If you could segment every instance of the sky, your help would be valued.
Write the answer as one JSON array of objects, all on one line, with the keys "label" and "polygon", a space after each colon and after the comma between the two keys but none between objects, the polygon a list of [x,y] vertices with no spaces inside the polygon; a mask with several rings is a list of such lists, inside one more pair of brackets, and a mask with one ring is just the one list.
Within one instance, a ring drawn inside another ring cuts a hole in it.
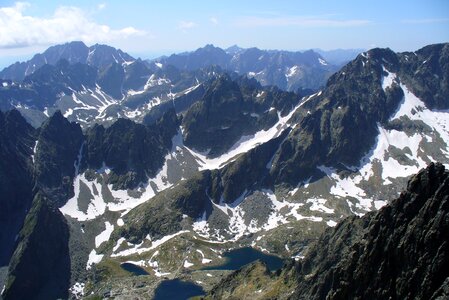
[{"label": "sky", "polygon": [[0,0],[0,69],[16,61],[23,61],[53,45],[76,40],[84,41],[88,46],[98,43],[114,46],[136,57],[151,58],[178,52],[191,51],[208,44],[226,48],[236,44],[243,48],[254,47],[265,49],[301,50],[320,48],[325,50],[338,49],[368,49],[376,47],[388,47],[396,51],[413,51],[432,43],[449,42],[449,0],[379,0],[373,1],[347,0],[228,0],[224,1],[214,0],[172,0],[168,1],[136,0],[117,1],[73,0],[54,1],[40,0],[23,2]]}]

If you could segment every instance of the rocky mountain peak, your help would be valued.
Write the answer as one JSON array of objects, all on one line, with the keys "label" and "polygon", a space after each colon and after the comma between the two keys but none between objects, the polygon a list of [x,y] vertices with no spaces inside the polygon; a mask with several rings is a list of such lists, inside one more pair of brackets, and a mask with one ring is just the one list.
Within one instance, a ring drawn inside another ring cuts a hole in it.
[{"label": "rocky mountain peak", "polygon": [[52,195],[52,204],[59,206],[63,204],[73,192],[72,181],[75,175],[75,162],[77,161],[84,138],[79,124],[71,123],[62,115],[60,111],[57,111],[41,126],[38,141],[38,146],[35,156],[35,175],[38,186],[47,194]]},{"label": "rocky mountain peak", "polygon": [[74,41],[68,43],[52,46],[42,53],[34,55],[33,58],[25,62],[18,62],[4,69],[0,73],[0,78],[5,79],[10,79],[16,81],[21,81],[27,76],[32,74],[38,70],[43,66],[47,64],[51,65],[55,65],[61,60],[65,60],[71,64],[80,63],[95,67],[101,70],[108,66],[113,62],[121,64],[130,63],[135,60],[135,59],[128,54],[118,49],[105,45],[96,44],[88,48],[82,41]]}]

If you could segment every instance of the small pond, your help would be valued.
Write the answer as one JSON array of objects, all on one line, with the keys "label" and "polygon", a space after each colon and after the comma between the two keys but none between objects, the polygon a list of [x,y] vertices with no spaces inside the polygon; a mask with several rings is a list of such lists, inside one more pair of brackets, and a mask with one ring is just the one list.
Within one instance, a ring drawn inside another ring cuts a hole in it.
[{"label": "small pond", "polygon": [[245,265],[255,261],[259,260],[265,263],[270,271],[274,271],[279,269],[283,266],[283,261],[281,258],[274,255],[266,254],[260,251],[250,247],[245,247],[232,250],[224,253],[223,256],[226,260],[224,264],[216,266],[210,266],[202,268],[202,270],[235,270],[239,269]]},{"label": "small pond", "polygon": [[148,275],[148,273],[142,268],[141,267],[134,264],[125,262],[120,265],[122,269],[123,269],[137,276],[142,275]]},{"label": "small pond", "polygon": [[[283,263],[282,259],[274,255],[270,255],[249,247],[245,247],[243,248],[235,249],[224,253],[223,256],[226,260],[222,265],[205,267],[201,270],[237,270],[245,265],[258,260],[263,261],[272,272],[282,267]],[[202,287],[192,282],[187,281],[183,281],[179,279],[174,279],[172,280],[163,280],[158,286],[155,291],[154,300],[163,300],[167,299],[176,300],[184,300],[194,296],[204,295],[205,293]],[[122,263],[122,268],[136,275],[144,275],[148,274],[145,270],[131,263]]]},{"label": "small pond", "polygon": [[173,300],[185,300],[191,297],[196,296],[204,295],[205,293],[202,287],[192,282],[184,281],[177,279],[172,280],[165,280],[161,282],[158,286],[155,291],[155,295],[153,300],[164,300],[168,299]]}]

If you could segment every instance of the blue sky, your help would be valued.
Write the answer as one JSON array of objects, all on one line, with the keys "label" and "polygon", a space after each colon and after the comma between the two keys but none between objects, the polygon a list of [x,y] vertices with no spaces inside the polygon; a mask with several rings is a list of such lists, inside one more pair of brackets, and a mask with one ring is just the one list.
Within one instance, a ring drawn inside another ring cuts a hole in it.
[{"label": "blue sky", "polygon": [[99,43],[110,44],[141,58],[149,58],[164,54],[195,49],[209,43],[225,48],[235,44],[244,47],[258,47],[264,49],[302,50],[313,48],[327,49],[389,47],[396,51],[412,51],[431,43],[449,42],[449,0],[372,1],[316,0],[311,1],[291,0],[267,0],[251,1],[247,0],[171,1],[95,1],[90,0],[68,1],[48,1],[42,0],[22,2],[0,0],[0,68],[18,60],[26,59],[52,45],[74,40],[82,40],[88,45]]}]

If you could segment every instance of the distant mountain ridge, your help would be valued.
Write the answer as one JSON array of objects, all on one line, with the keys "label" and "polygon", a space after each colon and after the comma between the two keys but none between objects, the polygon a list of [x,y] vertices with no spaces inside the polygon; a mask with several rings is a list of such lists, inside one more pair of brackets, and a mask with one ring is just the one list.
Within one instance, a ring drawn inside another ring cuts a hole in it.
[{"label": "distant mountain ridge", "polygon": [[320,54],[311,50],[296,52],[276,50],[261,50],[257,48],[252,48],[244,49],[235,45],[225,50],[210,44],[191,52],[186,52],[156,59],[151,61],[156,63],[173,65],[180,69],[187,70],[193,70],[212,65],[216,65],[226,70],[257,79],[263,85],[275,85],[282,89],[290,91],[295,91],[299,89],[317,89],[323,86],[330,75],[339,69],[325,60]]},{"label": "distant mountain ridge", "polygon": [[338,49],[330,50],[314,49],[312,50],[320,54],[325,60],[334,65],[338,66],[343,65],[354,59],[359,54],[367,50],[365,49]]},{"label": "distant mountain ridge", "polygon": [[[194,98],[201,95],[201,85],[220,73],[234,73],[256,79],[264,86],[274,85],[284,90],[295,91],[302,95],[309,94],[323,85],[329,76],[339,68],[329,64],[317,53],[311,50],[303,52],[294,52],[271,50],[267,51],[254,48],[245,49],[235,46],[225,50],[209,45],[192,52],[172,55],[158,60],[146,61],[135,59],[125,52],[106,45],[95,45],[88,47],[83,42],[73,42],[51,47],[41,54],[37,54],[29,61],[11,65],[0,72],[0,109],[4,111],[15,108],[19,110],[34,127],[39,127],[46,118],[58,110],[71,121],[77,121],[85,128],[97,123],[109,125],[120,117],[128,118],[142,122],[144,116],[155,107],[166,107],[168,102],[181,97]],[[193,102],[181,100],[184,104]]]},{"label": "distant mountain ridge", "polygon": [[118,49],[105,45],[96,44],[92,46],[88,47],[82,42],[76,41],[60,45],[56,45],[49,48],[41,54],[36,54],[29,61],[23,62],[18,62],[4,69],[0,73],[0,79],[7,79],[15,81],[21,81],[27,76],[31,74],[46,64],[55,65],[62,59],[67,60],[70,64],[81,63],[96,67],[102,69],[114,62],[121,64],[127,63],[128,64],[136,60],[128,54]]}]

